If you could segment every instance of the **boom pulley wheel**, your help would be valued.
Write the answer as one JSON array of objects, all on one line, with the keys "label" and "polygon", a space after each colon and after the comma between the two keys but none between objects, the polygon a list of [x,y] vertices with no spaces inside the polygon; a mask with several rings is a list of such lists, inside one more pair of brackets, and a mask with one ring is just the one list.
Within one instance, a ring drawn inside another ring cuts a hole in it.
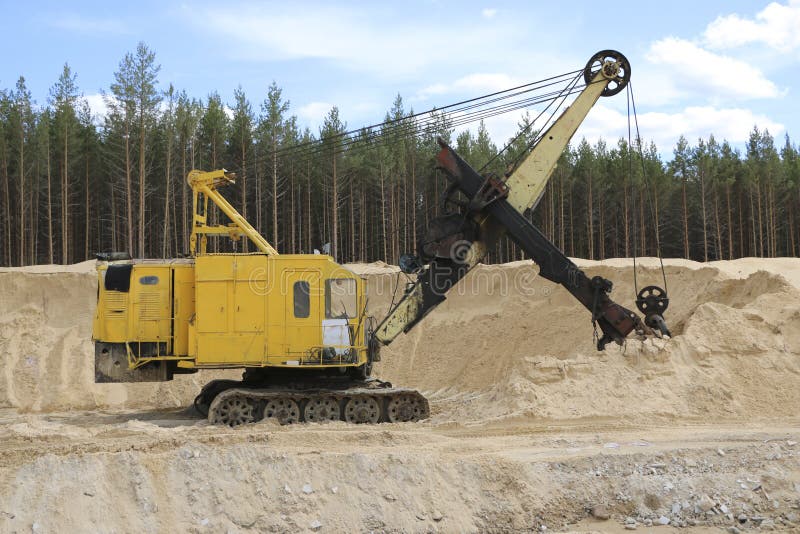
[{"label": "boom pulley wheel", "polygon": [[608,80],[607,85],[600,95],[604,97],[615,95],[625,88],[630,80],[631,72],[630,64],[626,57],[618,51],[612,50],[604,50],[595,54],[587,63],[584,69],[584,80],[587,85],[591,83],[600,71],[602,71],[603,77]]}]

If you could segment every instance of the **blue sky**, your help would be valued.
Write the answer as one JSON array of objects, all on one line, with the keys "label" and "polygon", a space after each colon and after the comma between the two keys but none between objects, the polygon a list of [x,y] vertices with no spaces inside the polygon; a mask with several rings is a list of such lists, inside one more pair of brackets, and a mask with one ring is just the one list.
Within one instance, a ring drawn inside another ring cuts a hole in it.
[{"label": "blue sky", "polygon": [[[800,0],[758,1],[586,2],[493,2],[489,1],[319,2],[26,2],[0,0],[3,21],[0,87],[11,88],[20,75],[24,75],[36,101],[43,104],[65,61],[76,71],[79,87],[98,113],[104,112],[100,92],[108,89],[121,58],[142,40],[157,53],[162,89],[170,83],[194,96],[203,98],[216,89],[227,103],[240,83],[256,109],[274,79],[282,89],[300,123],[316,130],[323,117],[334,103],[351,128],[380,121],[399,92],[408,107],[421,111],[583,67],[594,52],[608,48],[622,51],[631,62],[632,80],[643,138],[655,140],[661,152],[669,156],[678,136],[684,133],[691,143],[712,133],[741,147],[754,125],[769,129],[780,145],[787,131],[795,142],[800,135],[800,108],[796,101],[800,67]],[[577,135],[594,140],[601,136],[612,142],[626,134],[625,98],[622,94],[599,101]],[[493,119],[486,125],[499,145],[512,134],[519,117],[511,114]]]}]

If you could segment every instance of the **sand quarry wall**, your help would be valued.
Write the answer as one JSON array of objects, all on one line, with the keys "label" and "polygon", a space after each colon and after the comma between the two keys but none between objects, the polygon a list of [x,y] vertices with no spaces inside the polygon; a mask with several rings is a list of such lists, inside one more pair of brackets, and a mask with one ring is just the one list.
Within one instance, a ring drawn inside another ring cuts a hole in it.
[{"label": "sand quarry wall", "polygon": [[[658,417],[723,418],[795,415],[800,398],[800,259],[745,259],[705,264],[673,259],[666,262],[671,304],[666,316],[675,336],[671,339],[641,341],[631,338],[624,347],[610,346],[604,353],[595,352],[589,315],[566,291],[538,277],[531,262],[479,267],[469,274],[460,287],[414,329],[383,350],[383,360],[376,368],[376,375],[400,385],[419,388],[434,400],[434,419],[477,421],[499,418],[532,417],[546,419],[601,417],[633,419]],[[93,261],[66,267],[45,266],[0,270],[0,406],[30,411],[53,411],[71,409],[176,407],[188,405],[203,383],[218,376],[238,376],[238,372],[202,372],[160,384],[94,384],[91,325],[97,293]],[[349,266],[368,278],[371,312],[381,318],[394,298],[399,298],[405,278],[394,268],[380,264]],[[580,261],[589,276],[601,275],[615,282],[614,299],[633,309],[633,273],[629,259],[600,262]],[[662,282],[655,260],[645,259],[638,268],[639,286]]]},{"label": "sand quarry wall", "polygon": [[242,372],[210,373],[178,376],[172,382],[128,384],[94,384],[94,352],[91,337],[97,291],[95,261],[90,261],[70,266],[40,266],[6,269],[0,269],[0,407],[13,407],[29,411],[50,411],[71,409],[173,407],[189,405],[204,383],[217,376],[238,377]]}]

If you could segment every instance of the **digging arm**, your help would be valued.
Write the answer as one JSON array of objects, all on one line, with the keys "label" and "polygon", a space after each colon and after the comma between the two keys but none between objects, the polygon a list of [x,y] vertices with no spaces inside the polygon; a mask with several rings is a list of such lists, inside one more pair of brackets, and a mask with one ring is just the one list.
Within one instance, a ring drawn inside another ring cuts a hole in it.
[{"label": "digging arm", "polygon": [[611,282],[598,277],[590,279],[522,215],[528,210],[536,207],[561,155],[577,129],[600,96],[611,96],[624,88],[630,78],[630,65],[623,55],[614,51],[603,51],[593,55],[583,71],[586,86],[576,99],[540,138],[529,154],[505,182],[481,176],[443,142],[437,165],[445,170],[451,182],[450,194],[459,189],[470,201],[464,212],[445,217],[426,239],[423,255],[428,262],[418,270],[417,280],[376,329],[375,338],[383,344],[388,344],[402,332],[407,332],[446,297],[446,293],[471,269],[480,262],[503,234],[507,234],[539,265],[542,276],[564,286],[589,310],[603,332],[598,348],[613,340],[619,342],[641,322],[636,315],[610,300]]}]

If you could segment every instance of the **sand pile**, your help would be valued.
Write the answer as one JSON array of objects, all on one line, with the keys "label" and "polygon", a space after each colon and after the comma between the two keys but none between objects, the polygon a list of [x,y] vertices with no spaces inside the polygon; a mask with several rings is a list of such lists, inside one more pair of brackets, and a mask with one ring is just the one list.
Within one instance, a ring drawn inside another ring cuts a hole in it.
[{"label": "sand pile", "polygon": [[[800,259],[747,259],[707,264],[672,259],[665,264],[672,304],[666,314],[674,339],[640,341],[632,338],[624,347],[610,346],[602,354],[595,351],[589,314],[562,288],[536,276],[536,267],[529,262],[479,267],[468,275],[462,286],[408,335],[402,336],[386,349],[377,374],[396,383],[422,389],[434,399],[434,420],[478,421],[502,417],[529,417],[559,419],[611,417],[615,419],[793,416],[800,401],[800,290],[788,280],[800,281]],[[612,298],[634,310],[633,270],[629,259],[580,263],[590,276],[599,274],[615,282]],[[386,268],[383,275],[370,274],[371,301],[379,314],[389,305],[398,274]],[[647,259],[637,270],[639,286],[662,283],[656,261]]]},{"label": "sand pile", "polygon": [[[0,307],[0,407],[12,407],[24,410],[43,411],[70,409],[165,407],[187,406],[204,383],[218,375],[210,373],[178,376],[173,382],[153,384],[94,384],[94,354],[91,336],[97,290],[94,260],[70,266],[40,266],[0,269],[0,293],[2,300]],[[237,378],[241,372],[232,372]]]},{"label": "sand pile", "polygon": [[[434,421],[530,417],[539,419],[689,417],[748,417],[793,415],[800,398],[800,289],[789,280],[800,283],[800,259],[746,259],[708,264],[671,259],[666,265],[671,301],[666,317],[675,337],[668,340],[630,340],[624,347],[610,346],[604,353],[595,352],[589,315],[566,291],[537,276],[534,264],[523,262],[476,268],[448,298],[412,331],[385,349],[375,374],[399,385],[419,388],[433,399]],[[203,372],[158,384],[94,384],[91,325],[97,293],[93,261],[68,267],[44,266],[0,270],[0,362],[0,406],[41,412],[68,409],[171,407],[188,405],[202,385],[221,373]],[[371,312],[379,318],[403,289],[405,276],[386,264],[350,265],[368,278]],[[612,298],[634,310],[632,269],[629,259],[580,263],[590,276],[600,274],[616,283]],[[638,268],[639,286],[661,282],[656,262],[645,259]]]}]

